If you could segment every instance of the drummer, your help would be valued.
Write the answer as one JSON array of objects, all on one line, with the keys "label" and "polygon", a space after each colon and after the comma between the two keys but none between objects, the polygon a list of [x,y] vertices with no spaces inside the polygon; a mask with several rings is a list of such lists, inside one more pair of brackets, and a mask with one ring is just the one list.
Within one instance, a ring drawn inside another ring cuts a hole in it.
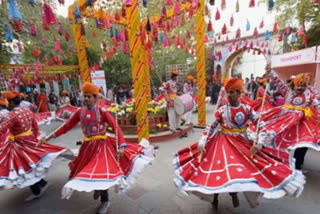
[{"label": "drummer", "polygon": [[167,100],[167,105],[169,121],[169,127],[172,132],[179,131],[181,130],[180,125],[180,117],[176,112],[174,108],[174,100],[177,96],[177,82],[176,80],[178,75],[179,75],[178,71],[172,71],[171,74],[171,79],[163,84],[164,90],[166,91],[165,96],[166,102]]},{"label": "drummer", "polygon": [[[184,94],[188,94],[193,97],[194,100],[194,96],[195,94],[196,88],[193,81],[194,81],[194,77],[191,75],[190,74],[187,78],[187,82],[184,85],[183,90]],[[191,125],[192,115],[192,109],[191,111],[186,113],[184,116],[186,120],[186,125]]]}]

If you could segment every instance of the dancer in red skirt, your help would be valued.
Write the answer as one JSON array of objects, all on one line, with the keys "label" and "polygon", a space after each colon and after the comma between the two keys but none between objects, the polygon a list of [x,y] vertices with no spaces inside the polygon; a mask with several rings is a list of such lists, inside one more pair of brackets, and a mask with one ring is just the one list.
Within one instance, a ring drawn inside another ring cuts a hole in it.
[{"label": "dancer in red skirt", "polygon": [[300,171],[294,169],[294,162],[287,152],[281,152],[280,158],[274,156],[278,151],[274,149],[263,149],[253,156],[251,154],[251,149],[255,150],[251,142],[247,139],[246,132],[248,121],[253,118],[254,114],[250,106],[242,104],[238,101],[243,83],[241,79],[235,78],[230,78],[225,81],[225,86],[228,96],[229,104],[225,105],[217,110],[215,114],[216,120],[213,124],[207,126],[199,142],[192,145],[177,152],[174,163],[176,170],[176,177],[174,180],[179,189],[184,192],[197,192],[197,195],[202,194],[210,195],[215,194],[213,204],[216,209],[218,205],[218,193],[230,192],[235,207],[239,205],[236,192],[257,192],[262,193],[265,198],[280,198],[287,194],[297,196],[302,192],[305,181],[304,177]]},{"label": "dancer in red skirt", "polygon": [[[315,98],[314,94],[307,90],[307,75],[303,74],[298,75],[294,80],[294,85],[293,90],[289,89],[285,83],[281,80],[279,78],[275,72],[271,71],[270,66],[267,66],[267,72],[271,82],[278,85],[278,93],[282,93],[285,98],[285,105],[274,108],[268,112],[262,114],[258,139],[259,139],[258,144],[271,147],[281,150],[295,150],[296,166],[297,169],[301,169],[305,155],[307,151],[307,148],[311,148],[320,151],[320,126],[317,120],[320,105],[319,101]],[[257,139],[256,133],[257,119],[249,126],[248,133],[251,139]],[[313,107],[315,111],[311,111]]]},{"label": "dancer in red skirt", "polygon": [[25,200],[28,201],[41,197],[46,190],[48,186],[47,182],[44,179],[53,160],[62,153],[66,151],[66,148],[55,146],[45,143],[39,147],[35,147],[38,142],[39,128],[34,115],[29,109],[19,107],[20,102],[20,98],[17,92],[8,91],[3,93],[9,102],[9,108],[11,111],[2,123],[0,123],[0,134],[1,138],[0,151],[0,188],[6,189],[19,188],[30,186],[33,194]]},{"label": "dancer in red skirt", "polygon": [[[54,132],[53,137],[57,137],[69,131],[80,122],[83,133],[85,137],[78,156],[70,165],[71,172],[69,177],[69,181],[64,186],[62,193],[62,198],[70,198],[73,190],[89,192],[94,191],[94,199],[101,198],[101,203],[98,209],[98,213],[106,213],[109,205],[108,194],[108,189],[113,186],[118,186],[124,190],[134,183],[136,177],[143,169],[147,165],[153,160],[153,155],[152,148],[146,141],[144,145],[126,143],[123,135],[121,129],[116,126],[116,122],[106,108],[96,105],[97,96],[99,91],[98,87],[90,83],[85,83],[82,88],[84,96],[84,102],[85,106],[78,109],[64,125]],[[106,122],[117,134],[120,148],[118,150],[115,139],[106,135]],[[47,141],[52,137],[49,135]],[[119,154],[120,159],[116,158]]]}]

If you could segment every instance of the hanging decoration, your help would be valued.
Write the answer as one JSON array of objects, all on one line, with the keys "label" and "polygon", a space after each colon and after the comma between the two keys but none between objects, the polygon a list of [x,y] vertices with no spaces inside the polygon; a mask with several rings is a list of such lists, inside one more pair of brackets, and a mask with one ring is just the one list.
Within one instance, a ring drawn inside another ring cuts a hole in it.
[{"label": "hanging decoration", "polygon": [[260,23],[259,27],[261,30],[264,26],[264,20],[262,19]]},{"label": "hanging decoration", "polygon": [[215,17],[215,20],[220,20],[220,13],[218,9],[217,9]]},{"label": "hanging decoration", "polygon": [[269,40],[270,38],[270,34],[268,30],[265,32],[265,40]]},{"label": "hanging decoration", "polygon": [[78,7],[77,2],[75,2],[74,5],[74,12],[75,20],[77,21],[81,20],[81,16],[80,11]]},{"label": "hanging decoration", "polygon": [[238,12],[239,12],[240,9],[239,0],[237,0],[236,4],[236,8],[235,11]]},{"label": "hanging decoration", "polygon": [[192,6],[195,10],[198,6],[198,0],[192,0]]},{"label": "hanging decoration", "polygon": [[236,37],[238,40],[241,36],[241,31],[239,27],[236,32]]},{"label": "hanging decoration", "polygon": [[246,30],[249,31],[251,27],[250,24],[249,20],[247,18]]},{"label": "hanging decoration", "polygon": [[174,9],[174,13],[175,15],[179,15],[181,12],[181,5],[179,1],[178,0],[175,4]]},{"label": "hanging decoration", "polygon": [[56,40],[55,47],[55,51],[58,52],[61,50],[60,41],[58,40]]},{"label": "hanging decoration", "polygon": [[226,24],[224,24],[222,30],[222,35],[226,34],[227,33],[227,29]]},{"label": "hanging decoration", "polygon": [[52,9],[50,5],[45,1],[44,2],[43,10],[44,12],[45,18],[48,24],[51,25],[55,24],[56,23],[56,19]]},{"label": "hanging decoration", "polygon": [[149,33],[151,30],[151,26],[150,21],[148,16],[146,27],[147,32]]},{"label": "hanging decoration", "polygon": [[36,37],[37,35],[36,27],[34,23],[32,23],[30,27],[30,35]]},{"label": "hanging decoration", "polygon": [[61,4],[59,5],[64,5],[65,4],[65,0],[59,0],[57,1]]},{"label": "hanging decoration", "polygon": [[22,20],[22,16],[16,4],[15,0],[8,0],[8,15],[10,20]]},{"label": "hanging decoration", "polygon": [[17,44],[18,48],[18,51],[21,53],[23,51],[23,47],[21,42],[19,40]]},{"label": "hanging decoration", "polygon": [[126,9],[125,5],[123,5],[121,11],[121,15],[124,19],[126,16]]},{"label": "hanging decoration", "polygon": [[58,33],[61,37],[63,34],[63,26],[61,22],[59,22],[58,25],[57,30],[58,28]]},{"label": "hanging decoration", "polygon": [[230,19],[230,26],[233,26],[234,22],[233,14]]},{"label": "hanging decoration", "polygon": [[249,4],[249,8],[251,8],[255,7],[255,0],[250,0]]},{"label": "hanging decoration", "polygon": [[258,27],[255,27],[253,35],[254,38],[257,38],[259,35],[257,28]]},{"label": "hanging decoration", "polygon": [[125,6],[126,5],[128,7],[132,6],[132,0],[126,0]]},{"label": "hanging decoration", "polygon": [[161,18],[166,18],[167,16],[167,10],[165,6],[163,6],[161,13]]},{"label": "hanging decoration", "polygon": [[273,32],[277,32],[278,25],[275,21],[273,28]]},{"label": "hanging decoration", "polygon": [[111,27],[110,30],[109,34],[110,32],[110,38],[113,38],[114,34],[113,29],[113,27]]},{"label": "hanging decoration", "polygon": [[41,41],[43,45],[46,45],[46,40],[43,34],[42,35]]},{"label": "hanging decoration", "polygon": [[67,30],[66,32],[65,30],[65,40],[68,42],[70,39],[70,35]]},{"label": "hanging decoration", "polygon": [[35,57],[37,59],[38,58],[40,53],[39,52],[39,48],[38,50],[37,46],[35,46],[33,52],[34,59]]},{"label": "hanging decoration", "polygon": [[13,35],[11,30],[8,24],[6,22],[5,25],[5,34],[6,42],[12,42],[13,40]]},{"label": "hanging decoration", "polygon": [[93,28],[92,34],[92,38],[96,38],[97,37],[96,32],[95,28],[94,30]]},{"label": "hanging decoration", "polygon": [[106,16],[104,24],[106,29],[110,29],[111,27],[111,26],[108,16]]},{"label": "hanging decoration", "polygon": [[272,10],[274,6],[274,1],[272,0],[268,0],[268,10]]},{"label": "hanging decoration", "polygon": [[80,31],[81,35],[85,36],[84,35],[86,34],[84,26],[82,22],[80,24]]},{"label": "hanging decoration", "polygon": [[193,15],[194,12],[192,7],[190,7],[188,13],[189,20],[190,19],[192,19]]},{"label": "hanging decoration", "polygon": [[221,0],[221,10],[224,10],[226,7],[226,0]]},{"label": "hanging decoration", "polygon": [[28,0],[29,4],[32,6],[34,6],[34,2],[35,4],[34,0]]},{"label": "hanging decoration", "polygon": [[209,20],[207,28],[208,33],[209,32],[213,30],[212,25],[212,24],[211,20]]}]

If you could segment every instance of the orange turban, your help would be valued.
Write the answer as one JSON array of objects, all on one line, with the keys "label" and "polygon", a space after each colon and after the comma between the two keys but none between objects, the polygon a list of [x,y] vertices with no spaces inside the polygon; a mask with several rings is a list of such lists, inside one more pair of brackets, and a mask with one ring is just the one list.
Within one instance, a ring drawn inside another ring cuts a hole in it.
[{"label": "orange turban", "polygon": [[189,75],[187,78],[187,80],[191,81],[195,79],[194,78],[192,75]]},{"label": "orange turban", "polygon": [[5,99],[0,99],[0,105],[3,106],[8,106],[8,101]]},{"label": "orange turban", "polygon": [[258,82],[261,84],[265,84],[266,80],[265,78],[261,78],[261,80],[260,78]]},{"label": "orange turban", "polygon": [[94,84],[87,82],[85,82],[82,87],[82,90],[84,94],[88,94],[97,95],[99,94],[99,88]]},{"label": "orange turban", "polygon": [[227,78],[224,83],[224,88],[225,86],[226,91],[233,90],[241,90],[243,87],[243,80],[238,78],[230,77],[232,78]]},{"label": "orange turban", "polygon": [[309,75],[305,74],[302,73],[298,75],[294,78],[293,83],[294,81],[294,85],[296,85],[300,83],[305,84],[307,84],[308,76]]},{"label": "orange turban", "polygon": [[3,91],[2,94],[7,100],[11,100],[19,96],[19,93],[15,91]]},{"label": "orange turban", "polygon": [[175,70],[176,71],[172,71],[171,74],[172,75],[177,75],[175,76],[179,75],[179,72]]},{"label": "orange turban", "polygon": [[64,90],[60,93],[63,95],[68,95],[68,92],[65,90]]}]

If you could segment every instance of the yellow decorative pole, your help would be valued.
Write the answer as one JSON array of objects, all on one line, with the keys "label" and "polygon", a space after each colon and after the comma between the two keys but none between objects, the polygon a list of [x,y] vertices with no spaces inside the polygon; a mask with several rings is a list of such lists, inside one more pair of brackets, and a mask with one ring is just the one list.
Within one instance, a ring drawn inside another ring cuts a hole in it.
[{"label": "yellow decorative pole", "polygon": [[206,125],[206,105],[205,101],[206,93],[206,80],[205,59],[205,21],[204,17],[205,7],[205,1],[203,0],[199,0],[199,3],[196,14],[196,46],[197,66],[196,64],[197,72],[197,79],[199,92],[198,93],[198,124],[201,125]]},{"label": "yellow decorative pole", "polygon": [[126,8],[126,12],[128,32],[130,57],[132,72],[132,76],[134,92],[135,101],[136,109],[136,116],[138,135],[139,141],[143,138],[149,139],[149,127],[148,114],[147,110],[148,104],[147,89],[146,85],[150,84],[150,82],[146,82],[146,72],[149,72],[146,59],[147,59],[147,52],[143,46],[141,41],[139,28],[140,28],[139,0],[132,0],[132,6]]},{"label": "yellow decorative pole", "polygon": [[81,81],[84,82],[91,82],[90,72],[88,64],[86,52],[85,39],[83,35],[81,35],[81,24],[76,22],[76,20],[74,14],[74,5],[71,5],[69,8],[69,19],[73,20],[72,21],[72,26],[75,43],[76,49],[77,51],[78,61],[80,72]]}]

